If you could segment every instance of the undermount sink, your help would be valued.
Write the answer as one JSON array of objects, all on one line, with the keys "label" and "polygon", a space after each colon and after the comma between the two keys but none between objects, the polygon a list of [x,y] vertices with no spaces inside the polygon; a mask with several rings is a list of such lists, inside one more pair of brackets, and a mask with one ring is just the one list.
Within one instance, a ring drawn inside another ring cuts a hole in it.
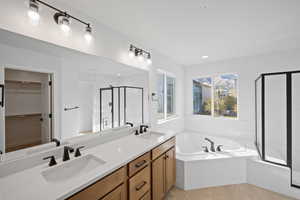
[{"label": "undermount sink", "polygon": [[51,167],[46,170],[42,172],[42,176],[44,177],[46,181],[51,182],[58,182],[65,181],[70,179],[84,174],[89,172],[99,166],[105,164],[105,161],[102,160],[94,156],[89,154],[89,155],[82,156],[78,158],[74,158],[73,160],[68,161],[56,166]]},{"label": "undermount sink", "polygon": [[147,133],[146,133],[139,135],[139,137],[147,139],[156,139],[161,137],[165,135],[163,133],[155,132],[149,132]]}]

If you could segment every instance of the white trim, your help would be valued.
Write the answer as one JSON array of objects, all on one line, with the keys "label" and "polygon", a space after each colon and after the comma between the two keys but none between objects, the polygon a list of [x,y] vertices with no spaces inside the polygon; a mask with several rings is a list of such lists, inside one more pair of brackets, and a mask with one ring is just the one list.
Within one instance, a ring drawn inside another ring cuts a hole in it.
[{"label": "white trim", "polygon": [[[157,124],[160,124],[165,122],[166,121],[170,120],[170,118],[175,118],[172,116],[177,116],[176,101],[176,76],[172,73],[159,69],[157,69],[157,74],[159,74],[163,75],[164,79],[164,108],[163,106],[164,118],[162,119],[157,119]],[[173,96],[174,104],[173,106],[174,114],[170,117],[167,116],[167,77],[170,77],[174,79],[174,92]]]}]

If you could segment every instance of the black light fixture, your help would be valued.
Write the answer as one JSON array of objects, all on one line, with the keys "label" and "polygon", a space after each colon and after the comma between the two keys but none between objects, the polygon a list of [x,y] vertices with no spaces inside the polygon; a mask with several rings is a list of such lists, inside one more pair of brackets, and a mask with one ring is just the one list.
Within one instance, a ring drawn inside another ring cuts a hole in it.
[{"label": "black light fixture", "polygon": [[39,12],[39,5],[37,1],[35,0],[29,0],[29,8],[27,13],[31,20],[36,21],[38,21],[40,17]]},{"label": "black light fixture", "polygon": [[91,41],[92,39],[92,29],[90,25],[88,24],[85,31],[86,31],[84,36],[87,41]]},{"label": "black light fixture", "polygon": [[69,32],[70,28],[71,20],[73,20],[85,25],[85,32],[84,36],[87,41],[90,41],[92,38],[92,28],[90,24],[74,16],[70,15],[70,14],[47,3],[43,1],[39,0],[29,0],[29,6],[28,15],[31,19],[36,21],[40,18],[39,11],[39,6],[42,5],[43,5],[55,11],[56,12],[53,17],[54,17],[55,22],[59,25],[64,32]]},{"label": "black light fixture", "polygon": [[54,18],[55,22],[59,25],[64,32],[69,32],[70,30],[70,20],[68,15],[65,11],[65,13],[58,12],[54,14]]},{"label": "black light fixture", "polygon": [[131,44],[129,50],[129,57],[133,58],[134,56],[138,58],[139,61],[144,61],[146,57],[146,59],[148,64],[151,64],[152,63],[151,56],[150,52],[148,52]]}]

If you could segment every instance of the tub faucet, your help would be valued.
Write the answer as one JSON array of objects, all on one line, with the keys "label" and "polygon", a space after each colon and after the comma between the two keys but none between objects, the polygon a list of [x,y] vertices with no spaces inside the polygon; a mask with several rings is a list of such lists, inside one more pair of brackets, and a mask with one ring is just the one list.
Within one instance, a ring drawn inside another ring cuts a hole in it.
[{"label": "tub faucet", "polygon": [[210,150],[211,152],[215,152],[216,151],[215,148],[214,142],[210,139],[208,138],[206,138],[204,139],[210,143]]}]

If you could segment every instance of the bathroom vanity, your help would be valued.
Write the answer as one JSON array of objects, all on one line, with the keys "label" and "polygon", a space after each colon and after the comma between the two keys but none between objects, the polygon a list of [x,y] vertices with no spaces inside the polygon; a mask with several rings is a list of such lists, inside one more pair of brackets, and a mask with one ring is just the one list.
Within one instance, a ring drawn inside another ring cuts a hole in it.
[{"label": "bathroom vanity", "polygon": [[[0,199],[19,200],[17,199],[44,200],[152,200],[159,200],[163,199],[174,184],[176,179],[175,152],[175,132],[170,132],[166,133],[150,132],[136,136],[125,131],[123,136],[114,139],[100,144],[95,144],[91,146],[86,143],[74,143],[71,141],[65,146],[77,148],[83,145],[86,147],[81,150],[81,156],[75,158],[75,154],[70,153],[70,160],[63,161],[62,157],[64,146],[33,155],[23,160],[17,160],[0,164]],[[57,164],[49,167],[49,159],[40,163],[27,168],[19,168],[30,163],[35,162],[51,155],[55,156]],[[101,136],[96,135],[91,138],[93,142],[101,141]]]},{"label": "bathroom vanity", "polygon": [[79,192],[68,198],[68,200],[127,200],[125,199],[134,200],[158,200],[162,199],[175,183],[176,176],[175,141],[175,137],[172,138],[156,147],[122,167]]}]

